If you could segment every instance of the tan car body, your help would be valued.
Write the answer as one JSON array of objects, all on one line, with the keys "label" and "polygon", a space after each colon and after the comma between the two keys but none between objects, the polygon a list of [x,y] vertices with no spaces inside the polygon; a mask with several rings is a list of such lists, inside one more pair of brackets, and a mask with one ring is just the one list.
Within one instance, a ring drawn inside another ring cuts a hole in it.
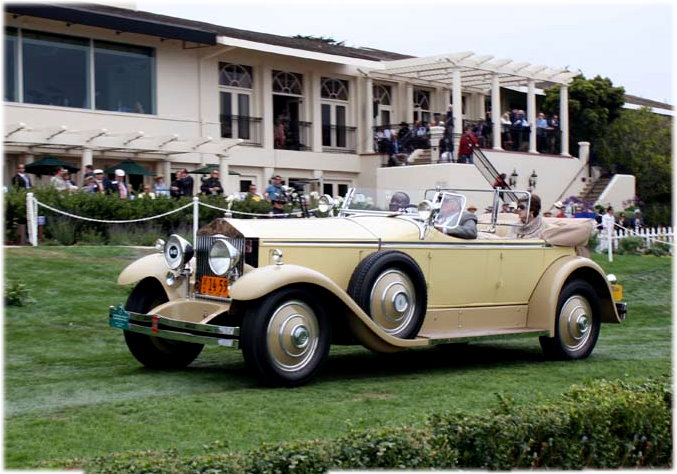
[{"label": "tan car body", "polygon": [[[220,220],[211,225],[209,232],[258,240],[258,268],[245,266],[244,274],[231,284],[230,295],[232,302],[257,300],[283,287],[300,284],[321,289],[325,295],[333,295],[335,301],[328,301],[334,317],[345,317],[352,333],[360,343],[373,350],[387,352],[404,348],[480,338],[526,334],[554,336],[558,298],[565,283],[573,278],[585,280],[593,287],[599,298],[603,323],[622,322],[612,297],[612,290],[601,268],[590,259],[577,255],[575,248],[549,245],[542,240],[483,239],[463,240],[448,236],[429,226],[423,227],[410,217],[353,216],[341,218],[317,219]],[[368,254],[387,249],[398,250],[410,256],[417,263],[425,277],[428,299],[425,319],[416,337],[409,339],[395,338],[382,329],[350,296],[346,290],[355,268]],[[129,265],[119,276],[118,283],[125,286],[151,277],[161,283],[169,298],[168,302],[154,309],[154,313],[169,318],[205,324],[231,307],[230,301],[216,301],[195,297],[192,290],[193,280],[186,279],[171,287],[165,280],[168,271],[162,253],[157,253],[143,258]],[[276,264],[273,258],[274,251],[282,251],[282,264]]]}]

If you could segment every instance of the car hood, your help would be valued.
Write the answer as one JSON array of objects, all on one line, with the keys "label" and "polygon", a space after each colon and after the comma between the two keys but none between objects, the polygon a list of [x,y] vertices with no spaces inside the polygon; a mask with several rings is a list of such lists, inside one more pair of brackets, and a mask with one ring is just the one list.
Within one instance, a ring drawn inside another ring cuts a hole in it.
[{"label": "car hood", "polygon": [[384,240],[393,241],[414,241],[419,239],[419,230],[417,225],[410,220],[398,217],[353,216],[345,218],[313,218],[303,219],[299,218],[279,219],[219,219],[204,229],[201,233],[215,234],[220,233],[231,236],[239,235],[248,238],[287,240],[361,241],[359,242]]}]

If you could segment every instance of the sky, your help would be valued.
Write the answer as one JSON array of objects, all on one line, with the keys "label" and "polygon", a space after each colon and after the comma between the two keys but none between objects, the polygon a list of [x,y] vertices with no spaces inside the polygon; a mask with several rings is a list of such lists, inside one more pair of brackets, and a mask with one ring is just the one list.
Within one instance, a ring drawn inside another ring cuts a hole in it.
[{"label": "sky", "polygon": [[345,46],[368,47],[417,56],[426,56],[465,51],[507,59],[582,72],[587,77],[601,76],[610,78],[614,85],[625,87],[626,93],[673,104],[674,32],[675,9],[671,1],[582,1],[498,2],[483,0],[467,1],[399,0],[367,0],[270,2],[258,0],[243,2],[236,0],[184,2],[159,2],[155,0],[136,0],[137,9],[241,29],[290,36],[297,34],[328,37],[345,42]]}]

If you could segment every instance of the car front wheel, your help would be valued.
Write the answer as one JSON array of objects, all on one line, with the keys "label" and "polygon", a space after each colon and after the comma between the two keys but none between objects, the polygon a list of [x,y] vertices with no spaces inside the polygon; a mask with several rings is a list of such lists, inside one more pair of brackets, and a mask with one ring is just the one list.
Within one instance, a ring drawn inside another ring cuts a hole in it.
[{"label": "car front wheel", "polygon": [[328,357],[331,337],[331,325],[327,314],[315,296],[307,290],[292,288],[283,288],[259,300],[248,308],[243,320],[240,341],[245,361],[267,383],[274,386],[298,386],[306,383],[315,377]]},{"label": "car front wheel", "polygon": [[[184,368],[194,361],[203,349],[203,345],[194,343],[170,340],[149,335],[124,330],[125,341],[131,353],[140,363],[149,368],[163,370]],[[138,313],[147,314],[154,308],[168,301],[167,295],[161,285],[155,280],[147,279],[141,281],[134,289],[126,302],[125,309]]]},{"label": "car front wheel", "polygon": [[556,359],[583,359],[589,356],[596,344],[599,335],[601,322],[599,298],[589,283],[581,280],[574,280],[565,285],[559,296],[555,329],[555,338],[541,337],[540,342],[546,356]]}]

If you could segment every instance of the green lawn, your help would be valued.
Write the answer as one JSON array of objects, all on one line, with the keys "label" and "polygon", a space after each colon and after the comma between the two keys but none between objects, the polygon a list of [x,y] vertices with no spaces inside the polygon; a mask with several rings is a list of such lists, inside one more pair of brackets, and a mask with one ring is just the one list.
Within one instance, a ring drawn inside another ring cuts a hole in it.
[{"label": "green lawn", "polygon": [[117,273],[143,251],[126,248],[95,247],[6,248],[5,252],[5,279],[24,281],[36,303],[26,307],[5,308],[5,466],[10,469],[30,468],[40,461],[103,455],[114,451],[175,448],[182,454],[196,454],[218,441],[234,451],[252,448],[264,441],[336,437],[351,428],[420,424],[430,412],[449,410],[479,411],[496,404],[496,393],[510,394],[521,405],[555,397],[573,384],[596,378],[635,380],[671,372],[671,258],[617,256],[611,265],[600,256],[595,259],[623,282],[630,315],[622,325],[604,325],[596,350],[588,360],[576,362],[545,362],[536,338],[472,344],[455,350],[435,348],[383,356],[359,347],[336,347],[323,374],[311,385],[294,389],[264,389],[246,371],[239,351],[208,346],[190,368],[175,372],[152,372],[141,367],[128,352],[120,331],[107,327],[107,306],[124,302],[129,289],[116,286]]}]

